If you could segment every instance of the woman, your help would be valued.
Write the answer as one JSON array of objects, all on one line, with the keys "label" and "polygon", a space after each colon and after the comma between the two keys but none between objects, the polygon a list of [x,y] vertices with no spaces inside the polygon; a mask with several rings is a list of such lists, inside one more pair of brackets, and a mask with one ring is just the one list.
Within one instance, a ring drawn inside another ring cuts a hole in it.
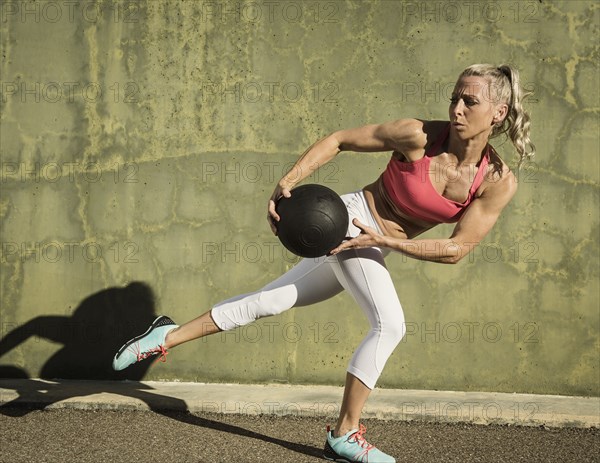
[{"label": "woman", "polygon": [[[453,90],[449,108],[449,122],[407,119],[335,132],[311,146],[277,185],[268,203],[268,219],[274,234],[279,217],[274,206],[279,197],[289,197],[294,186],[344,150],[363,152],[393,151],[392,157],[385,171],[375,182],[354,193],[342,197],[350,214],[349,239],[320,259],[304,259],[288,272],[259,291],[232,298],[217,305],[200,317],[179,327],[167,317],[159,317],[144,334],[127,342],[115,356],[113,368],[121,369],[149,356],[159,354],[163,359],[169,349],[184,342],[214,333],[242,326],[262,317],[275,315],[291,308],[326,300],[344,289],[348,290],[367,315],[372,328],[355,353],[348,367],[343,402],[335,429],[328,430],[323,457],[331,460],[353,462],[395,462],[393,458],[367,443],[364,437],[365,428],[358,423],[363,407],[387,360],[404,335],[404,316],[393,284],[383,259],[393,250],[417,259],[443,263],[457,263],[485,237],[517,190],[516,178],[487,141],[494,136],[505,132],[514,145],[522,161],[535,153],[529,138],[529,117],[522,107],[522,95],[517,71],[506,65],[498,66],[487,65],[471,65],[461,73]],[[438,224],[455,222],[456,226],[449,238],[415,240],[418,235]]]}]

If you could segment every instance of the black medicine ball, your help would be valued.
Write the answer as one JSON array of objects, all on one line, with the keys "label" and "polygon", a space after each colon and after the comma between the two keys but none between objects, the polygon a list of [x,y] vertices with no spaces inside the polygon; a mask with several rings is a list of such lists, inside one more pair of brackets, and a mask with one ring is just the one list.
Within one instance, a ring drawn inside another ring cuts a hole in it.
[{"label": "black medicine ball", "polygon": [[275,222],[278,236],[282,244],[290,251],[298,256],[311,258],[323,256],[340,244],[346,236],[349,220],[347,209],[341,198],[332,190],[324,186],[316,184],[306,184],[293,189],[290,198],[281,197],[276,206],[276,210],[280,218],[280,222]]}]

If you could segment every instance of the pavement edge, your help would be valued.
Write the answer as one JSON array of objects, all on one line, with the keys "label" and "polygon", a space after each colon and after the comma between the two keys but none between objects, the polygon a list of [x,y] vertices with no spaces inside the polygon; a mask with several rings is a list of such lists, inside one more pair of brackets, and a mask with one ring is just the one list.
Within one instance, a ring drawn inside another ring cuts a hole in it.
[{"label": "pavement edge", "polygon": [[[0,408],[22,407],[44,409],[121,410],[163,410],[226,414],[331,417],[337,417],[343,392],[342,387],[273,384],[259,385],[143,381],[98,381],[19,379],[0,379]],[[437,391],[374,389],[365,408],[362,417],[387,420],[528,426],[595,428],[600,427],[600,398],[480,392]]]}]

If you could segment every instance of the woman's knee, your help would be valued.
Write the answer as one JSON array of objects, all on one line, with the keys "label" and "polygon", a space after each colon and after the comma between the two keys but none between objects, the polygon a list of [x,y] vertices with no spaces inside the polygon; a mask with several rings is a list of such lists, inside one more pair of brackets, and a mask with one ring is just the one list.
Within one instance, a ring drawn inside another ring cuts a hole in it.
[{"label": "woman's knee", "polygon": [[399,344],[403,338],[406,332],[406,327],[404,321],[400,322],[402,323],[397,323],[391,324],[384,329],[383,334],[388,341],[395,346]]},{"label": "woman's knee", "polygon": [[285,287],[269,290],[262,290],[252,293],[235,297],[218,304],[214,306],[211,313],[213,318],[219,327],[224,330],[231,329],[251,323],[256,320],[265,317],[276,315],[294,306],[297,295],[293,287]]},{"label": "woman's knee", "polygon": [[380,335],[381,338],[385,339],[386,344],[395,347],[400,343],[404,336],[406,332],[406,326],[403,315],[402,317],[396,317],[393,319],[382,320],[382,321],[379,327]]},{"label": "woman's knee", "polygon": [[297,299],[297,291],[293,285],[292,285],[270,290],[263,290],[258,295],[256,307],[256,318],[260,318],[277,315],[293,307]]}]

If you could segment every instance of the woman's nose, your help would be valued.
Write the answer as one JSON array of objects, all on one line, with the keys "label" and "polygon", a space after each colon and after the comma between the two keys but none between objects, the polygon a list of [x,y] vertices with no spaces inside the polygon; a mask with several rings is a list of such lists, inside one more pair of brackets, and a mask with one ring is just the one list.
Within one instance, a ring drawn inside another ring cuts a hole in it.
[{"label": "woman's nose", "polygon": [[461,115],[463,114],[464,104],[461,98],[453,106],[452,110],[451,111],[453,115]]}]

